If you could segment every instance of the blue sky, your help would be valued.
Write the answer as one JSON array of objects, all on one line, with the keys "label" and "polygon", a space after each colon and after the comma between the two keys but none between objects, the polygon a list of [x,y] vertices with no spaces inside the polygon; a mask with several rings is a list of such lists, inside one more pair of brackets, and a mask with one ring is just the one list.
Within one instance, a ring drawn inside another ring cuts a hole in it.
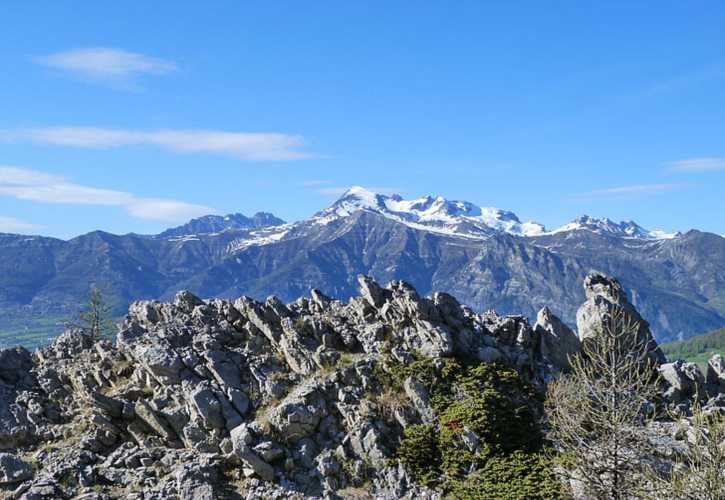
[{"label": "blue sky", "polygon": [[205,212],[272,212],[288,221],[304,218],[330,204],[345,186],[360,185],[409,198],[433,194],[506,209],[553,229],[582,214],[635,220],[644,226],[672,230],[700,229],[725,234],[725,28],[725,2],[719,0],[596,2],[568,1],[349,2],[329,1],[226,2],[54,1],[6,3],[0,22],[0,231],[44,234],[67,238],[98,228],[113,232],[155,232]]}]

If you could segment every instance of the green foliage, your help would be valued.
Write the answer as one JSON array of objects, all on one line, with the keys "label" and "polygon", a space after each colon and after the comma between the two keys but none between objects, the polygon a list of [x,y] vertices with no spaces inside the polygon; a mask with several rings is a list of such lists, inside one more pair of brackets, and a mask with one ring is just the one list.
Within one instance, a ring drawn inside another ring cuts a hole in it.
[{"label": "green foliage", "polygon": [[76,321],[68,322],[67,327],[74,328],[79,328],[91,335],[94,341],[112,337],[114,332],[114,324],[111,318],[111,313],[113,308],[102,291],[97,285],[93,285],[89,292],[88,298],[86,303],[82,310],[78,313],[78,317]]},{"label": "green foliage", "polygon": [[346,368],[351,366],[355,363],[354,362],[353,358],[348,354],[346,353],[341,355],[337,363],[340,368]]},{"label": "green foliage", "polygon": [[538,403],[535,399],[533,389],[523,382],[516,371],[498,364],[481,363],[460,367],[453,371],[453,381],[445,387],[438,387],[434,394],[432,401],[442,426],[447,429],[460,432],[462,428],[475,432],[492,451],[505,453],[520,449],[536,449],[539,445],[540,436],[536,423],[534,408]]},{"label": "green foliage", "polygon": [[566,498],[563,486],[551,471],[552,467],[552,459],[543,453],[528,453],[520,450],[507,455],[489,457],[478,471],[466,478],[453,480],[449,487],[449,498],[462,499],[479,499],[486,498],[504,500],[516,500],[561,499]]},{"label": "green foliage", "polygon": [[442,459],[436,427],[430,425],[411,425],[405,429],[403,440],[395,452],[394,458],[399,460],[415,480],[427,486],[434,486],[438,483]]},{"label": "green foliage", "polygon": [[541,406],[532,388],[523,381],[515,370],[501,364],[489,364],[477,362],[462,362],[451,358],[435,360],[424,359],[405,365],[389,361],[385,366],[380,366],[373,376],[390,387],[401,387],[405,378],[412,377],[424,384],[431,395],[431,402],[439,421],[438,425],[414,425],[405,429],[403,438],[394,455],[406,468],[416,480],[428,486],[439,487],[457,498],[560,498],[557,479],[550,473],[549,461],[537,451],[542,446],[537,423],[537,408]]},{"label": "green foliage", "polygon": [[693,337],[685,341],[679,342],[667,343],[660,346],[667,359],[671,361],[678,359],[683,359],[694,362],[702,361],[706,361],[714,354],[718,353],[725,356],[725,327],[710,333]]},{"label": "green foliage", "polygon": [[446,367],[455,362],[455,360],[447,358],[442,360],[424,359],[417,360],[408,364],[404,364],[389,358],[385,358],[382,363],[377,363],[373,369],[372,377],[376,380],[379,385],[392,390],[403,391],[403,383],[408,377],[412,377],[420,381],[429,389],[435,386],[440,379],[448,371]]}]

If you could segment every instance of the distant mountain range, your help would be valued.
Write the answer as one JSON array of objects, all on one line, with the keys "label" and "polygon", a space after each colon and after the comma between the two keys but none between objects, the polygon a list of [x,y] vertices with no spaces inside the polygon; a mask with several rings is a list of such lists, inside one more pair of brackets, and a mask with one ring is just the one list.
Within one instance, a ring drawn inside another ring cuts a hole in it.
[{"label": "distant mountain range", "polygon": [[157,235],[153,235],[152,238],[159,239],[197,234],[205,234],[221,232],[238,229],[258,229],[270,226],[281,225],[285,223],[282,219],[276,218],[273,214],[264,212],[258,212],[250,218],[238,213],[224,216],[216,215],[208,215],[190,220],[188,223],[177,227],[168,229]]},{"label": "distant mountain range", "polygon": [[118,235],[97,231],[66,241],[38,236],[0,234],[0,345],[19,342],[31,345],[42,341],[63,317],[69,317],[83,302],[91,283],[98,284],[115,300],[119,314],[136,299],[169,299],[181,288],[204,297],[235,297],[243,294],[258,298],[273,294],[288,302],[306,294],[314,287],[340,299],[357,293],[357,274],[367,274],[382,282],[400,278],[410,282],[421,292],[448,291],[476,310],[494,309],[501,313],[524,313],[532,317],[545,304],[571,325],[575,322],[576,307],[585,299],[580,284],[590,270],[618,277],[660,341],[682,339],[725,326],[725,237],[695,230],[673,234],[644,229],[632,221],[616,222],[584,216],[552,232],[536,222],[522,222],[514,213],[432,196],[409,201],[353,187],[328,208],[300,222],[286,223],[271,214],[206,216],[154,236]]}]

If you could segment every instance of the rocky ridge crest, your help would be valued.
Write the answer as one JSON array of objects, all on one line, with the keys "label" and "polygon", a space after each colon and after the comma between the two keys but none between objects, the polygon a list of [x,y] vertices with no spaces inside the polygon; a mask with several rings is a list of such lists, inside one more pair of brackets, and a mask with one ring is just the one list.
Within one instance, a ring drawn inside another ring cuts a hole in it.
[{"label": "rocky ridge crest", "polygon": [[[420,359],[473,358],[486,363],[498,361],[513,367],[539,391],[554,374],[568,366],[567,355],[577,353],[592,324],[608,313],[603,304],[616,302],[635,311],[614,279],[592,274],[585,283],[588,300],[582,307],[579,335],[544,308],[533,328],[524,316],[500,316],[492,311],[476,314],[445,292],[426,298],[405,282],[395,281],[384,287],[367,277],[359,276],[361,294],[344,303],[313,289],[310,296],[285,305],[273,296],[262,302],[243,297],[236,300],[202,300],[187,292],[179,292],[173,302],[144,301],[133,303],[115,341],[94,342],[82,332],[67,331],[51,346],[31,353],[21,347],[0,352],[0,452],[0,482],[12,498],[157,498],[287,498],[290,494],[330,498],[356,494],[364,486],[379,498],[438,498],[438,494],[415,483],[402,466],[389,459],[403,429],[412,424],[436,421],[426,389],[410,376],[403,382],[404,394],[392,394],[378,375],[387,359],[404,365]],[[686,364],[674,363],[661,367],[672,398],[681,400],[697,392],[706,397],[725,390],[725,364],[714,359],[705,384]],[[653,360],[662,355],[650,335]],[[644,336],[648,331],[646,322],[638,315]]]}]

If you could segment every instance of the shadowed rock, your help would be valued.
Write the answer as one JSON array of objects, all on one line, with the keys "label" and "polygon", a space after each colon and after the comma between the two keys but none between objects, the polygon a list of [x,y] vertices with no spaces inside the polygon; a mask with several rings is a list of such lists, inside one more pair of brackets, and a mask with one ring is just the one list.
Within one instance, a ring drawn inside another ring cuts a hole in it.
[{"label": "shadowed rock", "polygon": [[660,349],[650,330],[648,322],[644,320],[636,309],[628,300],[626,294],[618,281],[614,278],[597,273],[592,273],[587,276],[584,282],[584,289],[588,300],[577,310],[577,327],[579,337],[583,342],[598,335],[606,329],[610,327],[612,315],[622,312],[624,321],[631,320],[637,333],[637,341],[641,343],[646,347],[650,360],[658,364],[666,362],[666,358]]},{"label": "shadowed rock", "polygon": [[537,313],[537,319],[534,330],[538,343],[540,355],[545,359],[549,359],[555,366],[562,368],[570,368],[569,358],[581,352],[581,342],[576,332],[564,323],[550,311],[548,307],[544,307]]}]

